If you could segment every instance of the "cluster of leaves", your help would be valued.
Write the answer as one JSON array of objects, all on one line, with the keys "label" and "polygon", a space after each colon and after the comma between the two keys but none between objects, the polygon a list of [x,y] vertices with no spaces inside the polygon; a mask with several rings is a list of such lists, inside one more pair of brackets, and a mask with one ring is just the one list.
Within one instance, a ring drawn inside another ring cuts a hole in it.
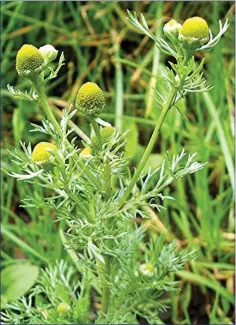
[{"label": "cluster of leaves", "polygon": [[[26,174],[11,173],[11,176],[48,189],[50,194],[44,198],[29,196],[23,202],[23,206],[28,208],[45,206],[53,209],[59,219],[65,219],[68,225],[68,241],[72,248],[88,250],[89,256],[98,256],[102,259],[101,255],[105,252],[113,256],[116,248],[109,249],[105,243],[107,239],[116,239],[118,249],[121,242],[128,233],[124,221],[132,221],[137,215],[145,218],[149,216],[144,208],[148,206],[160,210],[162,207],[161,200],[172,198],[161,195],[161,191],[175,179],[202,169],[205,164],[193,162],[194,155],[188,157],[187,161],[181,167],[180,163],[186,158],[184,150],[170,161],[168,157],[159,168],[140,177],[140,190],[134,190],[131,196],[121,208],[119,205],[119,201],[129,180],[127,180],[127,159],[123,157],[123,151],[119,150],[116,154],[117,142],[124,144],[124,135],[119,135],[117,130],[102,147],[97,155],[86,160],[84,169],[89,169],[98,183],[91,182],[87,177],[84,170],[79,169],[77,163],[79,149],[74,145],[75,139],[71,140],[72,151],[68,149],[67,138],[73,130],[67,130],[68,121],[72,118],[75,112],[64,111],[64,116],[61,123],[64,138],[60,138],[50,122],[44,121],[43,126],[38,126],[34,131],[38,130],[52,136],[59,150],[53,153],[54,157],[53,164],[43,165],[35,164],[32,160],[32,152],[30,144],[27,146],[22,143],[23,152],[17,149],[11,153],[14,161]],[[154,175],[159,175],[159,179],[155,186],[151,188],[150,184]],[[104,200],[107,196],[107,178],[110,183],[108,199]],[[110,227],[105,227],[105,220],[110,220]],[[154,203],[152,199],[159,197],[159,203]]]},{"label": "cluster of leaves", "polygon": [[[171,273],[180,270],[183,266],[185,262],[195,258],[196,254],[195,250],[189,248],[185,250],[179,251],[175,243],[165,245],[163,238],[161,236],[154,241],[151,241],[147,246],[141,247],[141,239],[143,239],[144,232],[140,229],[136,229],[127,239],[120,248],[121,258],[112,264],[110,276],[107,280],[111,287],[111,305],[109,311],[105,319],[105,323],[137,323],[137,316],[145,317],[149,322],[154,323],[159,320],[157,311],[165,311],[168,307],[159,299],[164,291],[169,291],[178,290],[177,282],[171,280]],[[79,280],[76,270],[62,260],[54,266],[49,265],[45,270],[41,270],[41,274],[37,279],[35,287],[31,289],[28,297],[22,297],[17,301],[7,305],[7,309],[1,313],[2,324],[87,324],[96,319],[96,315],[89,310],[92,302],[90,293],[91,287],[99,292],[99,278],[96,272],[95,264],[91,262],[89,268],[84,268],[86,259],[83,255],[79,266],[83,269],[83,275],[82,280]],[[149,261],[153,264],[155,271],[153,276],[149,277],[141,274],[139,268],[140,263]],[[67,305],[69,309],[62,312],[57,308],[62,303]],[[132,254],[126,255],[126,251],[128,247],[133,247]],[[142,258],[138,253],[138,249],[143,250]],[[94,323],[99,323],[99,319]]]},{"label": "cluster of leaves", "polygon": [[[183,261],[192,258],[188,251],[179,253],[173,243],[166,248],[160,238],[155,244],[150,244],[145,257],[146,261],[151,261],[156,269],[155,275],[151,280],[140,275],[139,268],[142,257],[138,253],[145,234],[144,228],[135,226],[134,219],[137,217],[150,218],[145,207],[155,208],[159,210],[163,208],[161,203],[162,199],[172,199],[162,195],[161,191],[175,179],[186,175],[201,169],[205,165],[193,161],[194,155],[188,157],[187,161],[181,165],[186,156],[184,150],[171,161],[168,156],[161,166],[153,172],[141,175],[139,181],[140,189],[136,188],[123,206],[119,207],[119,200],[123,193],[127,182],[127,160],[124,156],[124,150],[115,150],[118,142],[120,149],[125,144],[124,136],[116,130],[99,151],[96,156],[86,159],[84,166],[98,179],[98,184],[89,181],[84,171],[78,167],[77,161],[80,151],[75,144],[75,137],[68,146],[67,137],[71,135],[73,130],[68,130],[68,122],[76,112],[64,111],[61,126],[64,137],[60,138],[49,121],[44,121],[42,126],[35,126],[34,131],[39,131],[47,134],[53,138],[59,150],[53,153],[53,162],[41,166],[32,161],[32,148],[22,143],[23,153],[20,149],[11,153],[14,161],[25,174],[10,174],[20,181],[24,181],[46,188],[48,195],[44,198],[29,196],[23,202],[23,206],[28,208],[45,206],[52,209],[59,220],[65,220],[67,227],[67,241],[66,248],[76,250],[83,265],[83,272],[91,269],[95,290],[100,293],[100,283],[97,264],[104,265],[106,256],[110,256],[112,260],[110,276],[106,280],[111,289],[113,305],[106,317],[106,322],[113,322],[115,316],[120,317],[116,310],[122,309],[122,321],[129,323],[132,317],[132,324],[138,314],[145,316],[151,320],[152,310],[162,310],[166,307],[156,300],[164,290],[168,291],[174,289],[173,284],[169,279],[170,273],[179,269],[183,266]],[[43,282],[34,292],[34,296],[44,292],[51,303],[49,310],[54,306],[47,319],[42,318],[41,322],[53,323],[53,318],[56,314],[55,307],[59,300],[68,301],[53,288],[46,286],[48,275],[51,283],[53,283],[51,276],[52,270],[44,272]],[[21,315],[26,323],[25,316],[30,323],[37,317],[43,317],[36,307],[32,312]],[[31,310],[24,297],[16,307],[21,310]],[[154,175],[159,179],[154,187],[150,185]],[[78,323],[79,316],[71,314]],[[111,184],[107,191],[107,178]],[[53,272],[55,280],[59,273]],[[159,202],[152,200],[159,197]],[[70,288],[70,294],[75,291]],[[77,291],[82,290],[76,286]],[[85,273],[82,278],[87,278]],[[9,307],[14,309],[14,304]],[[69,317],[66,322],[71,322]],[[7,313],[8,317],[13,314]],[[148,305],[143,303],[149,301]]]},{"label": "cluster of leaves", "polygon": [[[62,260],[54,266],[50,266],[44,270],[41,270],[41,273],[37,280],[36,286],[32,289],[28,297],[23,297],[16,302],[7,305],[8,309],[4,312],[1,313],[1,318],[4,324],[67,324],[74,323],[74,319],[80,322],[81,324],[89,321],[83,318],[88,312],[84,313],[89,307],[89,294],[85,287],[85,283],[78,280],[75,270],[70,266],[69,266]],[[57,309],[61,302],[68,306],[69,310],[64,312],[64,313]]]}]

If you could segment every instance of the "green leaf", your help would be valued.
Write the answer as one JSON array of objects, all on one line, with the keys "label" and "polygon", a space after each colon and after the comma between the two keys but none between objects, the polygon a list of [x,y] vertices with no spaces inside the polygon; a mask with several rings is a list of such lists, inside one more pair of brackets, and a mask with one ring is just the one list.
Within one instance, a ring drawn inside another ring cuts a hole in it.
[{"label": "green leaf", "polygon": [[25,294],[33,285],[38,277],[39,269],[38,267],[29,263],[16,263],[18,264],[11,265],[5,268],[1,272],[1,290],[2,294],[1,301],[1,308],[5,307],[6,303],[17,300]]}]

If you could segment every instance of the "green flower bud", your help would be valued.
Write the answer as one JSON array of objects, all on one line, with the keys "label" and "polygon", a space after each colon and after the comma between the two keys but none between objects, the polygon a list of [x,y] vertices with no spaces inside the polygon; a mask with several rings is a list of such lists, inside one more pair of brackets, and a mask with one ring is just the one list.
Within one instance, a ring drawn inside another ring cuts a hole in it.
[{"label": "green flower bud", "polygon": [[91,148],[89,147],[84,148],[81,152],[80,155],[81,158],[87,159],[92,157],[91,150]]},{"label": "green flower bud", "polygon": [[172,36],[177,37],[179,33],[180,28],[181,30],[182,25],[175,20],[174,19],[170,20],[168,23],[167,22],[164,26],[163,30],[166,36]]},{"label": "green flower bud", "polygon": [[199,17],[193,17],[186,20],[183,25],[179,32],[179,40],[180,40],[187,43],[191,45],[196,45],[196,47],[206,44],[209,40],[209,28],[207,23],[203,18]]},{"label": "green flower bud", "polygon": [[57,308],[57,312],[61,314],[65,314],[69,312],[71,309],[70,305],[69,305],[66,303],[60,303]]},{"label": "green flower bud", "polygon": [[[112,135],[114,131],[114,127],[110,126],[105,126],[107,127],[102,128],[102,130],[100,131],[102,143],[102,145],[107,142]],[[94,154],[98,153],[98,152],[100,148],[99,142],[96,136],[93,136],[91,140],[91,147],[92,151]]]},{"label": "green flower bud", "polygon": [[103,92],[97,84],[90,82],[88,82],[83,85],[82,85],[77,94],[76,99],[75,105],[77,109],[88,115],[95,115],[100,113],[103,109],[105,105],[105,98]]},{"label": "green flower bud", "polygon": [[32,45],[24,44],[20,49],[17,54],[16,59],[16,69],[19,75],[22,75],[28,77],[36,76],[38,74],[43,70],[45,66],[44,59],[42,55],[38,49],[34,46]]},{"label": "green flower bud", "polygon": [[107,127],[102,128],[101,133],[101,137],[104,142],[105,142],[111,137],[114,132],[114,127],[110,126],[105,126]]},{"label": "green flower bud", "polygon": [[32,153],[32,159],[35,163],[40,164],[42,164],[46,162],[49,162],[52,157],[51,153],[49,152],[52,150],[58,150],[56,146],[54,144],[46,142],[41,142],[36,145]]}]

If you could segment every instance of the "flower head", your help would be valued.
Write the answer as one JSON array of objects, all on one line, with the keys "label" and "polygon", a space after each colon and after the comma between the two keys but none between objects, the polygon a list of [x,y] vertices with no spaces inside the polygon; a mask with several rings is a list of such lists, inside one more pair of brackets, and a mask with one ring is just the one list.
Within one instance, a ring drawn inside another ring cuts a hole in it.
[{"label": "flower head", "polygon": [[76,97],[76,102],[75,104],[77,108],[86,114],[91,115],[95,115],[101,112],[103,109],[105,105],[105,98],[103,92],[97,84],[92,82],[88,82],[83,85],[80,88]]},{"label": "flower head", "polygon": [[91,148],[90,147],[86,147],[81,151],[80,156],[82,158],[83,158],[87,159],[92,157],[91,150]]},{"label": "flower head", "polygon": [[57,312],[61,314],[64,314],[68,313],[71,309],[70,305],[67,305],[69,304],[62,302],[64,303],[60,303],[57,308]]},{"label": "flower head", "polygon": [[209,28],[207,23],[203,18],[199,17],[193,17],[186,20],[183,25],[179,32],[179,38],[181,41],[185,41],[190,44],[196,44],[197,46],[202,45],[207,43],[209,39]]},{"label": "flower head", "polygon": [[47,64],[53,61],[57,56],[58,52],[52,45],[48,44],[39,48],[39,51],[43,57],[44,58],[45,64]]},{"label": "flower head", "polygon": [[[112,135],[115,129],[111,126],[107,126],[103,128],[102,129],[100,132],[102,143],[102,145],[106,143]],[[93,136],[91,140],[91,146],[93,153],[97,153],[100,148],[99,141],[97,137],[98,136]]]},{"label": "flower head", "polygon": [[167,23],[165,24],[163,30],[164,32],[167,36],[172,35],[176,37],[178,36],[179,32],[180,28],[181,30],[182,25],[175,20],[173,19],[172,19]]},{"label": "flower head", "polygon": [[43,70],[45,65],[44,63],[44,59],[42,55],[38,49],[35,46],[31,45],[25,44],[20,49],[17,54],[16,59],[16,69],[19,75],[21,75],[30,77],[38,74]]},{"label": "flower head", "polygon": [[101,133],[101,137],[104,142],[108,140],[112,135],[115,129],[113,128],[115,127],[109,126],[104,126],[106,127],[102,128]]},{"label": "flower head", "polygon": [[41,142],[36,145],[32,153],[32,159],[35,163],[40,164],[50,161],[50,158],[52,158],[51,152],[49,151],[56,151],[57,149],[56,145],[46,142]]},{"label": "flower head", "polygon": [[150,277],[152,277],[154,274],[154,265],[151,263],[143,263],[145,264],[141,264],[139,268],[140,273],[145,276]]}]

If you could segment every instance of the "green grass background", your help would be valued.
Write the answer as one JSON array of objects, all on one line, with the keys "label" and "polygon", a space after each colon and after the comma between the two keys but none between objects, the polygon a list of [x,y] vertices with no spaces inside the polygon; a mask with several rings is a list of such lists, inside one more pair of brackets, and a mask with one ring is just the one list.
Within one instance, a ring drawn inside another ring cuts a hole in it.
[{"label": "green grass background", "polygon": [[[160,53],[151,40],[135,31],[128,21],[126,10],[143,13],[151,29],[157,36],[161,36],[163,24],[173,18],[181,22],[190,17],[197,15],[206,19],[213,33],[218,33],[218,20],[229,19],[230,27],[218,45],[210,53],[197,53],[197,59],[206,58],[205,73],[209,85],[215,86],[209,93],[191,94],[179,103],[179,108],[190,120],[186,120],[173,108],[165,121],[158,143],[147,165],[157,168],[167,152],[175,154],[184,148],[188,153],[198,152],[197,160],[209,162],[204,170],[175,183],[165,191],[174,197],[175,201],[165,202],[166,211],[157,214],[153,211],[153,220],[147,223],[151,237],[163,233],[167,242],[174,239],[183,247],[190,243],[198,247],[198,259],[176,275],[180,282],[181,291],[166,297],[171,307],[162,320],[174,324],[229,324],[233,323],[234,287],[234,228],[233,183],[234,136],[233,132],[234,96],[234,1],[224,1],[200,2],[196,1],[152,2],[147,1],[119,2],[77,2],[67,1],[3,2],[1,6],[2,25],[1,30],[2,61],[1,68],[2,132],[2,166],[9,171],[20,172],[11,162],[7,150],[20,147],[19,141],[31,142],[33,146],[48,137],[35,133],[30,133],[31,122],[40,124],[44,114],[36,104],[13,98],[7,90],[7,84],[13,85],[22,90],[29,89],[30,82],[17,76],[15,68],[15,59],[18,49],[25,43],[41,46],[50,43],[65,54],[66,64],[61,70],[57,79],[51,82],[48,89],[50,103],[58,116],[63,108],[72,103],[79,88],[86,81],[96,82],[105,92],[107,105],[101,116],[123,130],[130,129],[127,151],[127,155],[131,157],[130,167],[135,167],[147,144],[160,112],[153,102],[152,87],[164,92],[163,75],[164,66],[172,59]],[[44,196],[44,192],[2,174],[2,225],[3,243],[2,248],[3,268],[13,263],[15,259],[27,259],[36,265],[43,266],[60,258],[69,259],[63,247],[53,212],[47,209],[25,209],[20,206],[20,201],[28,195]],[[73,122],[88,134],[88,124],[79,114]]]}]

